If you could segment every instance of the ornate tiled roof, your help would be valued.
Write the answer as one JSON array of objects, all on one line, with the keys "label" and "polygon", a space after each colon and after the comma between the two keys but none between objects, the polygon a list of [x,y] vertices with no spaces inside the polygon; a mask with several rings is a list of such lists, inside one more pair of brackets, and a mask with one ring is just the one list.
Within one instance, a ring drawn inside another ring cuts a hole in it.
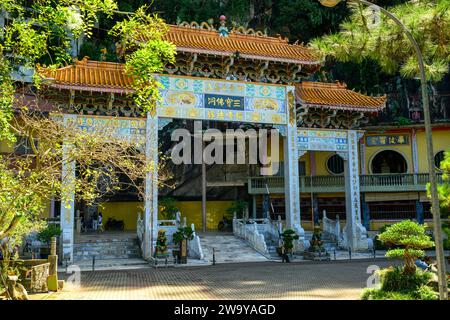
[{"label": "ornate tiled roof", "polygon": [[238,52],[240,57],[245,58],[283,62],[310,65],[320,65],[319,58],[312,53],[309,49],[301,45],[295,44],[289,44],[287,39],[265,36],[259,33],[246,34],[237,30],[232,30],[225,36],[221,36],[217,30],[213,29],[203,29],[188,25],[182,26],[170,25],[169,30],[165,38],[176,45],[178,51],[208,54],[214,54],[226,56],[232,56]]},{"label": "ornate tiled roof", "polygon": [[[92,61],[85,57],[82,61],[75,60],[75,64],[57,69],[38,67],[38,71],[41,76],[45,78],[51,78],[50,86],[54,88],[104,92],[129,93],[133,93],[132,84],[132,79],[124,73],[124,64],[119,63]],[[376,97],[367,96],[348,89],[345,84],[337,83],[303,82],[296,85],[296,89],[297,101],[303,105],[308,106],[323,108],[351,110],[369,112],[377,112],[385,108],[386,96]]]},{"label": "ornate tiled roof", "polygon": [[303,82],[296,85],[296,93],[297,99],[302,105],[322,108],[351,110],[369,112],[378,112],[385,108],[386,100],[386,96],[372,97],[354,91],[347,88],[346,84],[337,82],[335,83],[307,82]]},{"label": "ornate tiled roof", "polygon": [[38,71],[41,76],[45,78],[49,78],[53,80],[50,86],[55,88],[105,92],[129,93],[133,92],[131,85],[133,80],[125,74],[124,68],[124,64],[108,62],[92,61],[85,57],[81,61],[75,60],[74,64],[54,70],[49,68],[38,67]]}]

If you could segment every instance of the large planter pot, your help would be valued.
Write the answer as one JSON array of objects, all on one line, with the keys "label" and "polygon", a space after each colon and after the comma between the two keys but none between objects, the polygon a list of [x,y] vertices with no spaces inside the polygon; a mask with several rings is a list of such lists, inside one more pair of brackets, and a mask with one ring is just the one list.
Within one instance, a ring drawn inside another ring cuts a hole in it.
[{"label": "large planter pot", "polygon": [[180,244],[180,263],[185,264],[187,263],[187,240],[183,240]]}]

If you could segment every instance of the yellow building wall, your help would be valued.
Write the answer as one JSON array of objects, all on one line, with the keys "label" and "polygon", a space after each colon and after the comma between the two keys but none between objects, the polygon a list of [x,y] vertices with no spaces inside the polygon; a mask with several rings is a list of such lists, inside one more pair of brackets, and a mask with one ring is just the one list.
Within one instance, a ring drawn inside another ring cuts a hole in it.
[{"label": "yellow building wall", "polygon": [[[409,136],[409,144],[407,145],[380,146],[366,146],[365,151],[365,156],[366,174],[372,174],[371,162],[375,155],[381,151],[390,150],[396,151],[403,155],[407,163],[407,173],[413,173],[412,150],[411,140],[411,136]],[[372,135],[366,135],[367,137]],[[374,135],[379,135],[378,133]]]},{"label": "yellow building wall", "polygon": [[137,212],[143,212],[143,202],[106,202],[99,205],[98,211],[102,213],[103,219],[103,224],[104,226],[109,218],[113,218],[117,220],[123,220],[125,225],[124,230],[129,231],[136,230],[137,224]]},{"label": "yellow building wall", "polygon": [[[203,226],[202,219],[202,205],[201,201],[180,201],[176,203],[179,209],[180,209],[181,217],[186,217],[188,226],[189,225],[194,222],[196,230],[201,230]],[[226,210],[231,206],[233,201],[207,201],[206,212],[207,210],[207,226],[206,226],[208,230],[217,230],[218,223],[221,221],[224,215],[227,215]]]},{"label": "yellow building wall", "polygon": [[[450,129],[438,130],[434,129],[432,133],[433,143],[433,149],[435,154],[441,151],[450,151]],[[418,154],[419,164],[419,173],[424,173],[428,172],[427,156],[427,152],[425,134],[424,130],[416,133],[417,139]]]},{"label": "yellow building wall", "polygon": [[[100,205],[98,210],[102,213],[104,225],[109,218],[113,218],[117,220],[123,220],[125,225],[125,230],[130,231],[136,230],[137,222],[137,212],[143,213],[143,202],[105,202]],[[196,230],[202,230],[202,218],[201,201],[180,201],[176,203],[180,211],[182,218],[186,216],[188,225],[194,222]],[[233,201],[207,201],[207,230],[217,230],[218,224],[226,214],[226,210],[231,206]],[[165,219],[160,213],[157,218],[161,220]]]}]

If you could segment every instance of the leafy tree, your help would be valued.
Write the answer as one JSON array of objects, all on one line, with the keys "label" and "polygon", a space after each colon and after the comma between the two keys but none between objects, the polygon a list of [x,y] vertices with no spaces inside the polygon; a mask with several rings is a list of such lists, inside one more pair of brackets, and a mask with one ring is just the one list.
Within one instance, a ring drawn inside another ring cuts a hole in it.
[{"label": "leafy tree", "polygon": [[[15,145],[15,150],[23,149],[22,143],[32,147],[27,154],[12,153],[1,155],[0,163],[0,242],[6,238],[19,244],[23,235],[43,227],[41,216],[51,198],[67,203],[74,191],[77,200],[82,200],[89,204],[99,202],[104,195],[110,195],[118,191],[133,188],[141,199],[145,196],[144,182],[146,174],[152,170],[154,164],[146,162],[145,152],[139,151],[139,147],[135,142],[122,139],[106,128],[98,128],[99,134],[88,134],[74,125],[64,124],[58,120],[58,113],[51,119],[36,111],[30,112],[27,108],[17,109],[11,124],[12,131],[21,138]],[[63,175],[61,170],[63,163],[76,163],[75,178]],[[166,179],[164,166],[165,158],[163,155],[159,173],[161,184]],[[72,147],[65,151],[62,142]]]},{"label": "leafy tree", "polygon": [[160,85],[153,76],[156,73],[162,72],[166,62],[174,62],[175,58],[175,46],[167,41],[163,40],[163,36],[167,33],[168,27],[161,18],[154,14],[147,14],[144,7],[140,7],[130,18],[119,22],[111,29],[110,33],[120,39],[121,50],[125,53],[125,70],[133,78],[133,88],[135,91],[135,102],[138,107],[153,114],[156,112],[155,107],[160,98],[159,91]]},{"label": "leafy tree", "polygon": [[404,220],[387,227],[385,231],[379,235],[378,239],[386,244],[391,245],[399,246],[402,248],[390,249],[385,255],[390,258],[398,258],[403,259],[405,264],[404,271],[405,274],[412,274],[416,271],[415,260],[425,255],[423,249],[429,248],[434,246],[434,242],[430,238],[425,232],[426,226],[410,220]]},{"label": "leafy tree", "polygon": [[[373,13],[371,9],[358,5],[352,5],[353,14],[341,24],[341,32],[324,36],[311,42],[311,47],[324,56],[329,55],[342,62],[354,61],[361,62],[365,59],[371,59],[377,62],[385,73],[392,74],[399,72],[406,78],[416,78],[419,72],[416,56],[413,48],[402,29],[393,22],[390,18],[383,14],[378,15]],[[388,8],[388,10],[398,17],[412,33],[419,45],[424,57],[427,78],[434,82],[440,81],[447,72],[450,61],[450,35],[447,31],[450,27],[450,2],[446,0],[414,0]]]},{"label": "leafy tree", "polygon": [[[0,139],[14,144],[19,136],[32,147],[30,154],[19,156],[15,153],[0,156],[0,241],[7,239],[15,244],[20,242],[23,235],[43,227],[40,217],[51,197],[57,198],[66,203],[71,192],[89,204],[106,195],[131,185],[143,197],[143,185],[145,176],[155,164],[145,162],[145,155],[134,142],[121,140],[101,128],[102,135],[93,135],[82,131],[71,125],[64,125],[56,119],[59,110],[52,110],[56,118],[50,118],[42,111],[24,107],[21,92],[35,92],[38,101],[43,80],[35,72],[31,86],[28,79],[16,76],[17,66],[35,70],[38,63],[45,64],[52,69],[71,62],[71,40],[83,36],[88,38],[92,36],[95,24],[99,21],[99,16],[112,18],[113,14],[119,14],[117,26],[110,25],[111,33],[125,49],[126,69],[133,78],[137,102],[144,112],[154,110],[158,97],[158,84],[153,78],[153,73],[161,71],[165,61],[173,59],[175,50],[171,44],[161,40],[167,28],[163,20],[154,15],[145,13],[146,8],[140,8],[133,14],[124,15],[117,12],[116,0],[0,0],[0,12],[6,13],[6,23],[0,34]],[[77,174],[75,180],[60,175],[63,162],[77,164]],[[63,141],[72,147],[63,152]],[[125,181],[121,180],[122,175],[126,176]],[[160,172],[161,182],[164,173]]]},{"label": "leafy tree", "polygon": [[[445,218],[449,218],[450,200],[450,152],[444,152],[444,160],[440,164],[440,169],[443,174],[442,179],[443,177],[443,183],[438,186],[438,191],[440,203],[441,210],[441,215]],[[427,188],[428,192],[429,194],[429,188]]]}]

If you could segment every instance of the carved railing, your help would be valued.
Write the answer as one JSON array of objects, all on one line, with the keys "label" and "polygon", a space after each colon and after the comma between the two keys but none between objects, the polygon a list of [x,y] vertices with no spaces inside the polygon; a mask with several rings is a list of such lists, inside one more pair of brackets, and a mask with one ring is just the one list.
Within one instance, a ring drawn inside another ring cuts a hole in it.
[{"label": "carved railing", "polygon": [[158,220],[157,225],[157,230],[165,230],[165,234],[167,238],[167,243],[169,244],[173,244],[173,234],[178,230],[179,224],[178,220],[174,219],[175,220]]},{"label": "carved railing", "polygon": [[[258,225],[256,220],[246,222],[245,220],[233,218],[233,231],[235,236],[242,239],[246,240],[255,250],[266,256],[270,255],[269,254],[265,240],[264,236],[258,229]],[[256,219],[261,221],[263,219]]]},{"label": "carved railing", "polygon": [[[360,188],[361,192],[394,192],[417,191],[426,191],[426,186],[429,181],[429,175],[426,173],[420,173],[416,174],[384,174],[360,175]],[[299,186],[301,191],[306,193],[313,192],[317,193],[324,192],[345,192],[345,179],[343,175],[336,176],[329,175],[325,176],[299,176]],[[267,194],[267,188],[272,193],[284,193],[284,177],[280,176],[267,176],[265,177],[250,177],[248,180],[248,192],[251,194]],[[442,183],[442,174],[438,172],[437,177],[438,183]]]},{"label": "carved railing", "polygon": [[188,254],[191,258],[203,260],[204,256],[199,236],[196,233],[194,224],[190,224],[193,231],[193,239],[189,241],[188,242]]},{"label": "carved railing", "polygon": [[322,230],[323,234],[324,237],[328,237],[332,242],[338,243],[341,239],[341,230],[339,218],[338,216],[336,220],[329,219],[326,214],[326,210],[323,210]]}]

